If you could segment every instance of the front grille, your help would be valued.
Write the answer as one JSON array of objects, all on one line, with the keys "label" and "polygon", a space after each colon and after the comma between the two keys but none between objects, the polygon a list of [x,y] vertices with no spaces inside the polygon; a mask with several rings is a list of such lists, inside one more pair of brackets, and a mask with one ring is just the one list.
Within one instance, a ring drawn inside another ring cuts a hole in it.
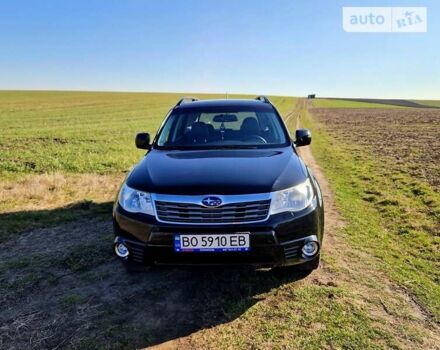
[{"label": "front grille", "polygon": [[164,222],[179,223],[240,223],[262,221],[266,219],[268,215],[270,206],[270,200],[266,200],[226,204],[220,207],[212,208],[205,207],[197,204],[169,202],[156,200],[155,204],[157,216],[159,220]]}]

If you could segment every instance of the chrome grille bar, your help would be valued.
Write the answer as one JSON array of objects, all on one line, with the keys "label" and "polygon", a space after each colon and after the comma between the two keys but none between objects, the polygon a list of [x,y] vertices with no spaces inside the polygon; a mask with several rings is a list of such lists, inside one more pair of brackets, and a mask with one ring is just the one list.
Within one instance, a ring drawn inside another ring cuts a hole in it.
[{"label": "chrome grille bar", "polygon": [[218,207],[207,207],[202,204],[202,200],[207,196],[180,196],[152,194],[152,198],[154,202],[156,217],[158,221],[166,223],[201,224],[226,224],[259,222],[267,220],[269,214],[271,198],[270,192],[266,194],[245,195],[215,196],[222,199],[222,205]]}]

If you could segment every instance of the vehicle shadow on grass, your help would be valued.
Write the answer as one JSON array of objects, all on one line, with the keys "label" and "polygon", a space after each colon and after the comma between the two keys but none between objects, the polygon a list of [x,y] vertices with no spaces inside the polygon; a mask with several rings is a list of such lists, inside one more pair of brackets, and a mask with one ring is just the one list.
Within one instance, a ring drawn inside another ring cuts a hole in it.
[{"label": "vehicle shadow on grass", "polygon": [[[152,346],[236,319],[273,289],[303,278],[305,274],[265,269],[261,271],[246,267],[200,268],[153,268],[145,272],[129,274],[111,252],[112,238],[111,203],[89,205],[87,210],[83,205],[54,209],[53,216],[58,218],[69,217],[67,221],[46,227],[21,231],[0,244],[0,309],[7,310],[0,315],[0,347],[52,348],[56,347],[91,348],[136,348]],[[33,218],[47,218],[51,211],[15,213],[21,218],[29,215]],[[5,217],[0,214],[0,223]]]},{"label": "vehicle shadow on grass", "polygon": [[[209,267],[204,268],[197,268],[174,269],[171,275],[170,270],[162,269],[156,269],[150,273],[168,274],[176,280],[168,285],[172,290],[165,289],[152,298],[157,304],[157,310],[160,314],[159,318],[161,326],[151,333],[151,339],[140,345],[149,346],[189,335],[200,330],[209,328],[232,321],[240,316],[256,303],[266,298],[264,294],[284,284],[293,282],[306,277],[301,273],[275,271],[267,269],[263,270],[258,270],[248,267]],[[149,279],[145,276],[141,278]],[[146,307],[143,311],[148,311]]]}]

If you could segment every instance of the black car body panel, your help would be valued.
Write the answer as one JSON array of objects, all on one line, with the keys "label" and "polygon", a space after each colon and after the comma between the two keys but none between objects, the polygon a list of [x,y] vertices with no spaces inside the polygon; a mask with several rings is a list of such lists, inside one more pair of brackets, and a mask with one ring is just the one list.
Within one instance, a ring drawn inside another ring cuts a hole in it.
[{"label": "black car body panel", "polygon": [[[311,258],[304,255],[301,249],[306,242],[313,241],[319,245],[319,249],[314,259],[318,259],[323,237],[324,219],[324,211],[321,190],[313,175],[296,152],[296,144],[290,140],[287,130],[275,108],[264,100],[216,100],[187,103],[177,106],[171,111],[180,110],[203,111],[217,108],[234,111],[252,108],[257,113],[271,111],[280,120],[282,131],[286,136],[287,143],[272,145],[270,143],[237,149],[221,148],[211,149],[205,144],[196,149],[177,149],[160,147],[157,135],[148,153],[133,169],[126,178],[125,183],[130,188],[147,193],[178,196],[203,196],[220,195],[224,197],[242,195],[256,196],[267,193],[272,199],[272,194],[309,181],[313,190],[313,199],[308,206],[299,211],[288,211],[269,215],[264,219],[253,222],[163,222],[158,215],[154,196],[151,197],[155,210],[154,214],[135,213],[125,210],[117,199],[113,211],[115,243],[123,243],[128,249],[130,253],[125,260],[148,264],[248,264],[269,266],[294,265],[310,262]],[[235,233],[248,233],[250,238],[250,250],[235,252],[202,252],[198,253],[178,252],[174,249],[174,236],[182,234],[200,235],[205,234],[233,234]],[[160,129],[158,135],[163,132],[165,122]]]},{"label": "black car body panel", "polygon": [[299,157],[292,150],[290,146],[283,149],[244,150],[206,150],[184,151],[173,151],[151,150],[134,169],[127,181],[127,185],[142,191],[155,193],[189,195],[208,194],[244,194],[272,192],[294,186],[305,181],[307,175]]}]

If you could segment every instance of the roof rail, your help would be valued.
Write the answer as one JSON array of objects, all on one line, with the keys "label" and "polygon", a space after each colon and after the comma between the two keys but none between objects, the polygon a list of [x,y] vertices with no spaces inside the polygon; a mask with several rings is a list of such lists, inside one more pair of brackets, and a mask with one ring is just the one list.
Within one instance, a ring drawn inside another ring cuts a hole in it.
[{"label": "roof rail", "polygon": [[180,104],[188,103],[196,101],[198,101],[198,98],[192,97],[184,97],[182,98],[177,102],[176,107],[182,105]]},{"label": "roof rail", "polygon": [[258,100],[265,103],[269,103],[269,104],[271,103],[269,99],[267,99],[269,98],[263,95],[259,96],[258,96],[254,99],[257,100]]}]

